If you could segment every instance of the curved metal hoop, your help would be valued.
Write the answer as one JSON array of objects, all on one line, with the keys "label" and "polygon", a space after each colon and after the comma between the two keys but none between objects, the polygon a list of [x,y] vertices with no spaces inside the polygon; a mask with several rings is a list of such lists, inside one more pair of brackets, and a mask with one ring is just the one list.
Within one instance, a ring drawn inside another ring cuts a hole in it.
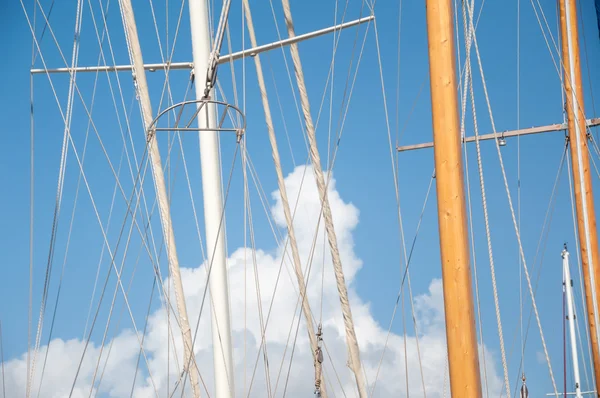
[{"label": "curved metal hoop", "polygon": [[[162,131],[201,131],[235,132],[238,142],[246,131],[246,121],[245,116],[241,110],[235,106],[222,101],[207,99],[197,99],[181,102],[173,105],[160,112],[154,119],[147,129],[147,134],[148,140],[152,139],[157,132]],[[218,124],[214,127],[198,127],[198,125],[192,126],[192,125],[202,110],[209,112],[207,104],[214,104],[217,109],[220,107],[224,109],[218,113]],[[174,127],[167,127],[161,128],[156,126],[160,117],[179,107]],[[193,114],[185,124],[180,124],[183,113],[185,107],[191,104],[198,104]],[[232,127],[225,127],[224,123],[228,115],[232,123]],[[238,117],[241,117],[241,126],[236,125],[236,112]]]}]

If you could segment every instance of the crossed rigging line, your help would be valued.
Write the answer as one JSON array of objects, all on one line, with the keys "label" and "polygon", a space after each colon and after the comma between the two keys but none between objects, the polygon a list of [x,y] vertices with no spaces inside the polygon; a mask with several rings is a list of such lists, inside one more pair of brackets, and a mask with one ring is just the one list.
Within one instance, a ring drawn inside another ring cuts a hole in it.
[{"label": "crossed rigging line", "polygon": [[[484,216],[491,277],[497,325],[501,354],[502,363],[507,396],[510,398],[510,391],[508,370],[500,311],[498,293],[492,247],[490,232],[489,218],[487,208],[487,201],[484,181],[482,160],[480,144],[479,140],[476,141],[477,164],[479,173],[479,178],[483,211]],[[471,73],[471,47],[472,41],[475,37],[475,33],[473,23],[474,0],[472,0],[470,7],[468,2],[463,2],[462,12],[463,16],[463,23],[467,44],[467,53],[465,66],[466,78],[462,107],[463,120],[460,126],[464,137],[464,127],[466,110],[467,90],[468,85],[471,102],[471,106],[475,136],[479,136],[473,85],[473,81]],[[469,32],[467,36],[467,9],[468,7],[469,21],[468,28]]]},{"label": "crossed rigging line", "polygon": [[[520,252],[527,282],[531,298],[532,305],[536,319],[544,352],[548,366],[550,377],[556,394],[557,389],[547,348],[541,324],[529,273],[526,262],[522,245],[520,233],[515,214],[507,178],[502,155],[498,140],[497,138],[495,141],[498,156],[500,163],[505,189],[511,213],[511,217],[513,222]],[[484,94],[493,131],[497,135],[495,124],[488,93],[486,81],[484,75],[483,69],[476,36],[477,35],[473,34],[473,40],[475,48],[479,70],[483,86]]]},{"label": "crossed rigging line", "polygon": [[[565,162],[568,157],[567,147],[565,146],[562,151],[559,165],[554,182],[552,191],[545,215],[533,262],[532,272],[536,269],[535,266],[538,261],[538,256],[540,259],[537,271],[536,284],[534,288],[534,295],[536,294],[541,274],[541,270],[544,263],[544,255],[554,211],[560,179]],[[528,320],[523,340],[523,350],[525,349],[528,338],[530,324],[533,314],[533,308],[530,308],[528,318]],[[523,358],[521,357],[518,371],[515,378],[515,383],[514,394],[516,395],[518,387],[518,382],[521,378],[521,375]],[[519,328],[518,326],[516,327],[512,346],[510,352],[513,350]]]},{"label": "crossed rigging line", "polygon": [[[38,326],[36,334],[33,358],[32,360],[30,374],[27,375],[26,396],[30,396],[35,371],[37,354],[41,343],[41,334],[45,313],[52,269],[56,239],[56,235],[63,193],[65,168],[67,159],[68,149],[67,138],[70,134],[70,130],[72,117],[73,88],[75,76],[71,75],[69,86],[66,114],[63,118],[64,122],[64,129],[58,180],[56,197],[51,232],[51,236],[43,290],[38,321]],[[79,53],[79,41],[78,39],[81,26],[82,1],[77,1],[77,11],[75,25],[75,37],[73,43],[73,50],[71,64],[76,65]]]},{"label": "crossed rigging line", "polygon": [[258,361],[258,358],[257,359]]},{"label": "crossed rigging line", "polygon": [[[405,365],[407,364],[406,325],[404,321],[404,281],[408,282],[409,299],[411,308],[417,353],[417,357],[419,361],[419,369],[424,396],[426,396],[426,390],[422,365],[418,332],[418,328],[416,322],[413,302],[414,298],[410,279],[410,275],[408,270],[418,234],[425,207],[433,179],[433,174],[430,184],[412,245],[409,253],[406,246],[400,200],[399,175],[398,171],[399,163],[397,157],[397,153],[394,157],[394,147],[392,143],[390,121],[385,90],[378,31],[376,21],[374,21],[374,28],[380,79],[383,101],[388,143],[390,154],[392,172],[394,180],[394,186],[396,202],[396,211],[401,245],[403,249],[405,266],[402,270],[402,261],[400,261],[400,269],[402,276],[399,290],[392,314],[383,350],[370,394],[374,394],[381,366],[387,347],[400,297],[402,296],[403,330],[403,336],[405,359]],[[374,14],[375,0],[370,7],[372,15]],[[408,367],[405,366],[405,379],[408,380]],[[407,394],[409,393],[408,381],[406,382]]]},{"label": "crossed rigging line", "polygon": [[[477,320],[479,328],[479,342],[482,352],[484,389],[487,397],[489,397],[489,384],[487,370],[486,352],[483,337],[483,320],[481,314],[479,280],[478,269],[475,245],[471,243],[471,253],[473,260],[473,274],[474,274]],[[459,89],[462,94],[461,109],[461,137],[465,137],[466,106],[467,92],[466,90],[467,86],[472,87],[472,82],[473,78],[469,66],[468,71],[466,65],[461,72],[461,78],[459,81]],[[465,162],[465,169],[469,227],[470,231],[471,242],[475,242],[474,234],[472,200],[467,146],[463,144],[463,155]],[[457,2],[455,1],[455,11],[457,43],[460,43],[459,35],[458,8]],[[448,358],[446,353],[444,392],[444,397],[446,393],[446,382],[449,370],[448,365]],[[460,45],[457,46],[458,59],[460,60]],[[480,18],[483,8],[483,2],[478,15]],[[476,30],[479,19],[473,28]],[[459,70],[462,67],[459,61]],[[466,21],[462,23],[466,26]]]},{"label": "crossed rigging line", "polygon": [[[340,137],[341,135],[341,131],[343,128],[343,121],[342,123],[342,127],[340,129]],[[344,119],[345,121],[345,116],[347,113],[347,108],[346,110],[346,114],[344,115]],[[337,152],[337,147],[339,146],[336,146],[336,154]],[[335,153],[334,155],[334,162],[335,160]],[[138,202],[139,200],[139,195],[138,197]],[[361,50],[361,54],[362,56],[362,52]],[[356,74],[355,77],[356,79]],[[339,139],[338,142],[339,144]],[[134,155],[135,157],[135,152]],[[365,36],[366,36],[366,35],[365,34]],[[363,45],[364,47],[364,44]],[[357,69],[358,69],[358,68],[357,67]],[[354,82],[353,81],[353,83],[354,83]],[[78,91],[78,90],[77,89],[77,91]],[[350,95],[351,95],[351,94],[350,93]],[[72,143],[72,140],[71,141]],[[143,194],[142,193],[142,195],[143,195]],[[135,213],[134,212],[134,214],[135,214]],[[288,374],[288,376],[289,376],[289,375]]]},{"label": "crossed rigging line", "polygon": [[[39,50],[39,43],[35,42],[36,46],[38,46],[38,52]],[[81,98],[81,93],[80,95],[79,90],[76,86],[77,91]],[[54,89],[52,83],[51,84],[52,88],[54,92]],[[40,51],[40,57],[41,55],[43,59],[43,57]],[[25,8],[24,10],[26,14],[27,15]],[[89,114],[89,110],[88,112],[88,116],[90,116]],[[27,17],[28,20],[29,23],[29,18]],[[72,139],[70,139],[71,141],[72,144]],[[90,117],[90,121],[91,121],[91,117]],[[61,54],[62,56],[62,51]],[[64,60],[64,55],[63,58]],[[56,97],[56,92],[55,95]],[[60,108],[60,103],[59,106]],[[85,103],[84,106],[85,108]],[[86,110],[87,112],[87,107]],[[61,113],[62,115],[62,110]],[[94,128],[95,130],[95,125]],[[110,159],[109,162],[110,164]],[[114,168],[113,171],[114,173]],[[24,8],[24,6],[22,7]],[[31,25],[30,26],[31,28]],[[60,48],[59,49],[60,51]],[[45,62],[44,63],[45,65]],[[97,134],[97,131],[96,132]]]}]

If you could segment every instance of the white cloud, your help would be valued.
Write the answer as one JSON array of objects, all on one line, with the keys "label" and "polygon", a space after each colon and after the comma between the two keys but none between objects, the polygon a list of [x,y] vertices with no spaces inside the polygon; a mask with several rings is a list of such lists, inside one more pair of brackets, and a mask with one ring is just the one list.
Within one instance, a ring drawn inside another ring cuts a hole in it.
[{"label": "white cloud", "polygon": [[[294,313],[297,301],[297,288],[289,259],[281,273],[266,332],[271,392],[280,397],[286,387],[288,397],[312,396],[314,388],[314,370],[304,323],[299,327],[292,366],[289,372],[291,345],[287,343],[291,324],[298,316],[298,310]],[[229,270],[237,396],[247,396],[261,339],[255,280],[251,250],[240,248],[231,253],[228,264]],[[358,223],[359,212],[356,207],[342,200],[332,179],[329,188],[329,196],[352,306],[358,340],[368,381],[372,384],[381,358],[387,333],[387,326],[383,327],[376,322],[370,312],[369,305],[358,297],[353,285],[362,262],[354,253],[352,232]],[[323,264],[325,269],[322,314],[326,351],[324,363],[329,390],[334,389],[339,397],[342,386],[348,397],[355,396],[354,379],[346,365],[345,335],[331,261],[322,237],[317,240],[308,293],[314,315],[318,320],[321,304],[321,278]],[[420,357],[428,397],[442,397],[444,388],[446,355],[441,281],[433,280],[427,292],[415,298],[416,319],[418,324]],[[155,387],[161,397],[166,396],[167,380],[171,391],[179,375],[176,368],[172,345],[170,367],[167,372],[167,332],[166,311],[161,308],[151,315],[144,344],[150,371],[138,372],[134,397],[153,397]],[[307,265],[318,219],[320,204],[311,169],[299,166],[286,179],[289,197],[296,198],[301,191],[295,219],[295,226],[303,264]],[[131,330],[126,330],[114,339],[111,354],[99,388],[99,396],[120,397],[130,395],[139,350],[138,339]],[[68,396],[84,345],[80,340],[54,339],[51,344],[41,397],[63,397]],[[377,383],[376,397],[404,397],[406,392],[405,377],[404,341],[402,336],[391,334]],[[256,257],[263,315],[267,317],[280,267],[283,250],[281,246],[273,252],[257,250]],[[195,346],[197,362],[209,392],[213,392],[212,345],[209,307],[205,306]],[[181,269],[191,325],[196,325],[206,279],[204,266]],[[10,396],[23,396],[26,370],[26,355],[6,362],[7,390]],[[82,365],[73,397],[88,396],[100,348],[91,344]],[[407,339],[407,358],[410,390],[413,394],[421,392],[421,378],[416,338],[410,335]],[[268,396],[264,361],[260,355],[250,396],[257,397]],[[490,391],[497,391],[501,383],[493,359],[486,350]],[[273,210],[276,222],[282,229],[285,225],[279,195],[275,192]],[[182,344],[179,333],[175,333],[174,339],[181,367]],[[48,347],[43,347],[39,355],[42,359]],[[244,277],[247,281],[246,300],[244,296]],[[279,372],[285,351],[283,370]],[[296,332],[294,327],[291,334],[293,340]]]}]

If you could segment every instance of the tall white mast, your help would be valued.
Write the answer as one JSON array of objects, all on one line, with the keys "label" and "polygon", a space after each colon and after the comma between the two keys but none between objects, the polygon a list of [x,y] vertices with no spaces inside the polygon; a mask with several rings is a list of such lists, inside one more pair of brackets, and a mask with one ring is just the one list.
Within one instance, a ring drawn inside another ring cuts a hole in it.
[{"label": "tall white mast", "polygon": [[[230,398],[234,396],[233,357],[232,352],[228,279],[226,263],[225,222],[222,193],[221,168],[219,152],[219,139],[217,131],[201,131],[199,136],[205,223],[209,276],[209,283],[212,307],[212,318],[213,352],[216,398]],[[212,62],[208,12],[206,0],[189,0],[190,23],[191,29],[196,94],[197,100],[206,96],[204,83],[209,67],[209,62]],[[207,108],[201,110],[198,116],[199,128],[216,127],[215,105],[208,102],[197,104]],[[210,65],[211,69],[217,65]]]},{"label": "tall white mast", "polygon": [[566,249],[566,244],[565,248],[562,252],[563,276],[564,279],[563,284],[567,302],[567,313],[569,328],[571,351],[572,356],[575,390],[575,394],[577,398],[581,398],[580,379],[577,348],[575,325],[574,306],[573,299],[572,282],[570,274],[569,261],[569,253]]}]

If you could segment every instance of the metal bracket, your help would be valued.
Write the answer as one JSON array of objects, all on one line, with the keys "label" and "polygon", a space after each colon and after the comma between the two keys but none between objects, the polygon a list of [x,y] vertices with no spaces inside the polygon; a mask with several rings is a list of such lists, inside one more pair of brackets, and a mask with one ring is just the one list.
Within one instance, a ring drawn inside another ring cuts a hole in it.
[{"label": "metal bracket", "polygon": [[[236,133],[236,140],[238,144],[245,133],[246,127],[246,119],[244,113],[237,107],[228,103],[208,98],[185,101],[171,106],[160,112],[155,118],[149,126],[147,130],[147,142],[153,139],[157,132],[165,131],[178,132],[188,132],[192,131],[199,132],[205,131],[232,132]],[[209,104],[215,105],[218,124],[214,127],[200,127],[203,125],[197,122],[200,112],[205,112],[206,121],[208,118]],[[158,127],[159,118],[175,109],[177,113],[175,123],[173,127]],[[192,115],[184,118],[184,112],[187,106],[193,104],[195,105]],[[181,122],[183,118],[186,122]]]}]

